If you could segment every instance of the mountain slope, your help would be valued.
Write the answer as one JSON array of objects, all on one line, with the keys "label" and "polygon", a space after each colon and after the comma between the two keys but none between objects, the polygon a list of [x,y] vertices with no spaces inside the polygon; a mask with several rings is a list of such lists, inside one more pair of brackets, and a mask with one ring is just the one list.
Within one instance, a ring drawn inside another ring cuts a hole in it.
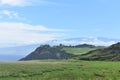
[{"label": "mountain slope", "polygon": [[115,43],[117,44],[114,44],[107,48],[94,50],[89,52],[85,54],[82,54],[79,59],[86,60],[101,60],[114,61],[120,61],[120,43]]},{"label": "mountain slope", "polygon": [[63,47],[63,51],[64,50],[67,52],[75,55],[79,55],[84,54],[88,52],[96,49],[103,48],[103,46],[97,46],[86,44],[80,44],[82,45],[70,46]]},{"label": "mountain slope", "polygon": [[[82,37],[80,38],[75,38],[60,40],[54,40],[43,43],[41,43],[43,44],[56,45],[62,44],[67,45],[73,45],[71,46],[82,44],[88,44],[95,45],[100,46],[98,45],[103,46],[107,46],[115,43],[120,41],[119,39],[113,39],[105,38],[97,37],[99,38],[89,37]],[[27,55],[28,55],[28,53],[32,52],[35,48],[41,45],[41,44],[32,44],[32,45],[17,46],[13,47],[9,47],[1,48],[0,46],[0,61],[7,61],[5,60],[10,61],[15,61]],[[67,49],[69,48],[65,49],[66,50],[71,50],[76,53],[76,54],[80,52],[77,52],[77,53],[74,51],[80,51],[79,49],[75,48],[74,49],[72,48]],[[87,49],[83,49],[88,51],[90,50]],[[8,57],[8,56],[12,56],[13,57]]]},{"label": "mountain slope", "polygon": [[56,47],[54,46],[52,47],[48,45],[44,45],[37,48],[37,49],[24,58],[20,59],[21,60],[33,60],[46,59],[68,59],[74,56],[73,54],[68,53],[60,48],[61,47]]}]

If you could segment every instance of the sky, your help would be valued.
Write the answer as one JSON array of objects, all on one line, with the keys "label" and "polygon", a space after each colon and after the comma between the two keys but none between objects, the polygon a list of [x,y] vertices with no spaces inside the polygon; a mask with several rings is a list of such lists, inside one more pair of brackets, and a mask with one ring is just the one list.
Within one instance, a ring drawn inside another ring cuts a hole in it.
[{"label": "sky", "polygon": [[58,39],[56,40],[63,39],[74,38],[85,37],[89,37],[91,36],[96,37],[100,37],[115,38],[120,39],[120,12],[120,0],[0,0],[0,44],[1,46],[20,45],[24,45],[42,43],[46,41],[53,40]]}]

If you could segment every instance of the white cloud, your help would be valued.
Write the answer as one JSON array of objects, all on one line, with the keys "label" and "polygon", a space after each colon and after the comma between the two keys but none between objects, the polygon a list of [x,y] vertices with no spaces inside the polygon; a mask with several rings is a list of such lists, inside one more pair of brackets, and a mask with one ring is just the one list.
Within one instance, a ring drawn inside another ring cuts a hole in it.
[{"label": "white cloud", "polygon": [[3,15],[7,16],[7,17],[12,19],[13,18],[19,18],[19,16],[17,12],[13,11],[6,10],[2,10],[1,12],[0,10],[1,17]]},{"label": "white cloud", "polygon": [[[57,44],[58,45],[62,43],[62,44],[67,45],[74,45],[85,44],[89,44],[99,46],[109,46],[118,42],[120,40],[113,40],[106,38],[106,40],[101,39],[103,38],[89,37],[83,37],[81,38],[74,38],[76,39],[72,38],[74,39],[60,40],[53,40],[53,43],[51,44]],[[107,39],[108,39],[108,40],[107,41]]]},{"label": "white cloud", "polygon": [[51,4],[52,5],[56,5],[58,4],[54,2],[50,2],[46,0],[0,0],[0,5],[2,5],[3,7],[3,5],[16,6],[22,7],[26,6],[39,5],[39,4],[42,5],[46,5]]},{"label": "white cloud", "polygon": [[[56,29],[49,29],[45,27],[40,25],[36,26],[28,24],[20,23],[13,23],[7,22],[3,22],[1,23],[0,24],[0,47],[3,46],[3,47],[12,45],[12,46],[16,45],[20,45],[31,44],[42,43],[46,41],[52,40],[58,37],[59,36],[58,33],[54,34],[54,31],[60,31]],[[50,31],[51,31],[51,34],[45,33],[49,31]]]},{"label": "white cloud", "polygon": [[27,0],[0,0],[1,5],[5,5],[16,6],[24,6],[28,4]]},{"label": "white cloud", "polygon": [[22,16],[20,16],[20,14],[18,12],[9,10],[1,10],[0,13],[0,19],[1,19],[5,18],[9,20],[10,18],[10,20],[13,19],[21,21],[32,22],[30,20]]}]

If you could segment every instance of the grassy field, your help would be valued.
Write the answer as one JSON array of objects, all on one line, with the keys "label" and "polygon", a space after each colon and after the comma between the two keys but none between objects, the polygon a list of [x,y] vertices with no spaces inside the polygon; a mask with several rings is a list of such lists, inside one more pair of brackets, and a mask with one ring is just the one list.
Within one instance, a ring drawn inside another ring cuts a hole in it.
[{"label": "grassy field", "polygon": [[97,49],[98,48],[90,48],[86,47],[82,48],[75,48],[65,47],[62,49],[69,53],[71,53],[77,55],[83,54],[89,52],[89,51]]},{"label": "grassy field", "polygon": [[1,62],[0,65],[0,80],[120,80],[120,62],[114,62],[92,61],[86,61],[68,60],[43,60],[39,61],[34,61],[16,62]]}]

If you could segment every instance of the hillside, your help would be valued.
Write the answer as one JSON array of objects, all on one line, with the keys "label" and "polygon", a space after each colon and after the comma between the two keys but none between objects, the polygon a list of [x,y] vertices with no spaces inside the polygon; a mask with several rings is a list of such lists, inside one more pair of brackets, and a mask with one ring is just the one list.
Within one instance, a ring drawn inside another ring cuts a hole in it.
[{"label": "hillside", "polygon": [[71,53],[75,55],[79,55],[84,54],[90,51],[98,49],[104,48],[104,46],[96,46],[88,44],[79,44],[81,45],[69,46],[63,47],[63,51],[64,50],[69,53]]},{"label": "hillside", "polygon": [[37,48],[37,49],[24,58],[20,59],[21,60],[33,60],[46,59],[67,59],[72,57],[75,55],[65,52],[67,51],[62,50],[62,47],[58,46],[54,46],[52,47],[48,45],[44,45]]},{"label": "hillside", "polygon": [[[97,49],[95,48],[89,48],[91,47],[95,47],[93,46],[92,45],[98,45],[96,46],[100,45],[104,46],[107,45],[107,46],[117,42],[120,41],[119,39],[104,38],[100,37],[95,38],[91,37],[92,38],[88,37],[80,37],[78,38],[69,38],[62,40],[52,40],[48,42],[42,43],[32,44],[28,45],[12,46],[8,45],[10,46],[5,47],[1,46],[3,47],[0,47],[0,61],[16,61],[21,58],[22,58],[27,55],[31,52],[36,49],[36,47],[40,46],[41,45],[50,44],[48,45],[55,46],[61,44],[68,45],[66,46],[72,45],[70,46],[76,45],[76,47],[64,47],[64,49],[62,49],[69,53],[71,53],[77,55],[83,54],[88,52],[89,51]],[[83,44],[93,44],[91,45],[87,45],[89,46],[81,45]],[[78,49],[77,47],[78,45]]]},{"label": "hillside", "polygon": [[99,49],[91,51],[87,52],[89,53],[83,54],[81,55],[79,59],[86,60],[101,60],[114,61],[120,61],[120,42],[115,44],[114,44],[109,47],[103,49]]},{"label": "hillside", "polygon": [[43,45],[39,47],[34,51],[28,55],[24,58],[20,59],[21,60],[32,60],[47,59],[68,59],[81,54],[85,54],[85,53],[90,51],[93,50],[97,49],[97,47],[92,45],[85,44],[73,46],[68,46],[60,44],[60,45],[57,46]]},{"label": "hillside", "polygon": [[69,47],[65,47],[62,49],[69,53],[71,53],[75,55],[79,55],[84,54],[92,50],[95,50],[97,48],[90,48],[86,47],[82,48],[73,48]]}]

